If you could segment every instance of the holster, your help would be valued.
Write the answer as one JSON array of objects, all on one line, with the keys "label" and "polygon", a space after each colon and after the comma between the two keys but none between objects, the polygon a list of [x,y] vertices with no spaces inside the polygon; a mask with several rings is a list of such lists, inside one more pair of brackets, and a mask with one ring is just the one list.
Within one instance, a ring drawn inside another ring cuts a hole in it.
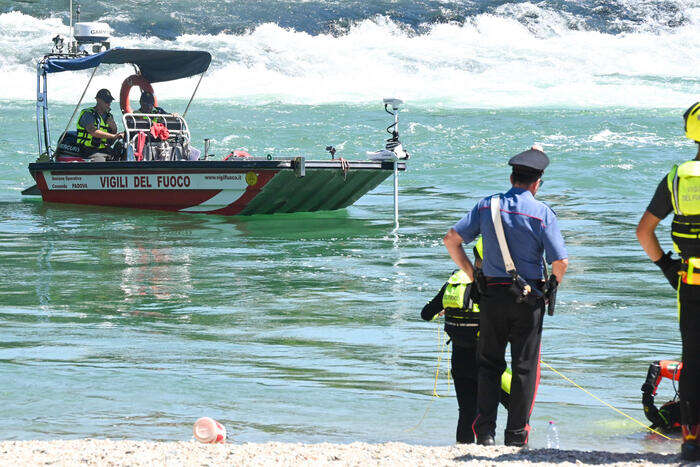
[{"label": "holster", "polygon": [[532,306],[536,306],[539,300],[543,298],[543,293],[538,289],[529,284],[526,280],[516,273],[512,273],[512,283],[508,290],[514,296],[516,303],[526,303]]},{"label": "holster", "polygon": [[485,295],[487,288],[487,281],[482,269],[480,268],[475,268],[474,273],[474,277],[477,290],[480,295]]},{"label": "holster", "polygon": [[555,311],[557,291],[558,287],[558,282],[555,275],[553,273],[548,279],[545,285],[545,289],[544,294],[548,304],[547,313],[549,316],[553,316]]}]

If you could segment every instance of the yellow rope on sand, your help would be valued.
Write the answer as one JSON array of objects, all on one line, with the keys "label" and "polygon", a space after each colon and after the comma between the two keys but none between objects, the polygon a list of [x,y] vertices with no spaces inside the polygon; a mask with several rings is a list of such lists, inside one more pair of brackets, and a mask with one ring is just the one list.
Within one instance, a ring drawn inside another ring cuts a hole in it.
[{"label": "yellow rope on sand", "polygon": [[579,389],[580,389],[590,396],[612,409],[616,412],[631,420],[640,425],[646,429],[666,439],[671,440],[671,438],[648,426],[644,423],[638,420],[616,408],[610,404],[604,401],[569,378],[558,371],[550,365],[540,359],[540,363],[548,368],[568,382]]}]

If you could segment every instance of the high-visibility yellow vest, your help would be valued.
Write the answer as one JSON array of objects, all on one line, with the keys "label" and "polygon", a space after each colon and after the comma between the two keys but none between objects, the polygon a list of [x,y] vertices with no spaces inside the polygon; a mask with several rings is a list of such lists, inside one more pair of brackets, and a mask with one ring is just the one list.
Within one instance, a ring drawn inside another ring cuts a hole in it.
[{"label": "high-visibility yellow vest", "polygon": [[683,258],[688,259],[692,257],[700,256],[700,161],[693,160],[684,163],[679,166],[674,166],[667,176],[667,185],[671,194],[674,216],[672,223],[671,232],[674,248]]},{"label": "high-visibility yellow vest", "polygon": [[471,292],[472,282],[466,274],[461,270],[457,270],[449,279],[443,294],[442,304],[445,312],[445,330],[452,340],[458,345],[469,346],[476,345],[476,341],[478,337],[479,325],[479,310],[478,305],[474,304],[470,297]]},{"label": "high-visibility yellow vest", "polygon": [[110,132],[110,129],[106,121],[97,111],[95,107],[82,110],[78,119],[77,128],[77,142],[81,147],[93,149],[102,149],[107,147],[108,143],[107,139],[101,138],[95,138],[81,125],[80,121],[84,114],[89,112],[94,115],[96,123],[96,129],[105,132]]}]

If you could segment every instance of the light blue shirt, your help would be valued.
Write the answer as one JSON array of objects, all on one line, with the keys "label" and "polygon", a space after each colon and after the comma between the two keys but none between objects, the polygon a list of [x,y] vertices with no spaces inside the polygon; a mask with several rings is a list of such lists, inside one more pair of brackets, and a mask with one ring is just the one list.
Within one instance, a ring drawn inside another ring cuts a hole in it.
[{"label": "light blue shirt", "polygon": [[[500,205],[502,221],[508,247],[517,271],[524,279],[537,280],[542,279],[544,274],[543,252],[549,264],[568,257],[563,237],[558,226],[556,214],[545,204],[535,199],[527,189],[513,187],[501,197]],[[479,201],[474,208],[453,227],[466,243],[473,241],[480,233],[483,237],[483,248],[484,258],[482,266],[484,275],[490,277],[508,277],[491,217],[490,204],[490,196]]]}]

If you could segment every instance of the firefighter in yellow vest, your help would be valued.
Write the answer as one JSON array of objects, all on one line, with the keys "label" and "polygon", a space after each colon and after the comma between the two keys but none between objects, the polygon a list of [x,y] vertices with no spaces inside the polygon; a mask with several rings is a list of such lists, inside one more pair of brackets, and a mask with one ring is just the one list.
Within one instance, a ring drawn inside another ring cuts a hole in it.
[{"label": "firefighter in yellow vest", "polygon": [[113,157],[113,153],[111,145],[114,141],[122,137],[110,112],[111,104],[114,100],[108,89],[100,89],[96,96],[96,106],[82,110],[78,119],[77,128],[77,142],[81,149],[81,156],[94,162],[103,162]]},{"label": "firefighter in yellow vest", "polygon": [[[679,393],[681,405],[681,421],[683,437],[681,452],[682,460],[700,461],[700,145],[695,158],[674,167],[661,181],[637,228],[637,237],[646,254],[662,271],[671,285],[677,292],[678,310],[682,344],[682,357],[683,369],[679,381]],[[655,232],[659,222],[672,212],[674,213],[671,230],[674,249],[680,255],[680,259],[673,259],[670,251],[664,254]],[[684,115],[686,137],[700,144],[700,101],[689,108]]]},{"label": "firefighter in yellow vest", "polygon": [[[467,275],[461,270],[457,270],[443,286],[439,292],[422,310],[421,317],[428,322],[439,316],[445,316],[445,330],[452,343],[451,369],[459,410],[456,438],[457,443],[474,443],[475,437],[472,426],[477,415],[477,387],[478,367],[477,346],[479,330],[479,305],[473,301],[478,299],[478,293]],[[501,402],[507,409],[509,401],[511,374],[508,368],[501,376]],[[481,258],[483,254],[481,236],[474,247],[475,263],[478,269],[481,265]]]}]

